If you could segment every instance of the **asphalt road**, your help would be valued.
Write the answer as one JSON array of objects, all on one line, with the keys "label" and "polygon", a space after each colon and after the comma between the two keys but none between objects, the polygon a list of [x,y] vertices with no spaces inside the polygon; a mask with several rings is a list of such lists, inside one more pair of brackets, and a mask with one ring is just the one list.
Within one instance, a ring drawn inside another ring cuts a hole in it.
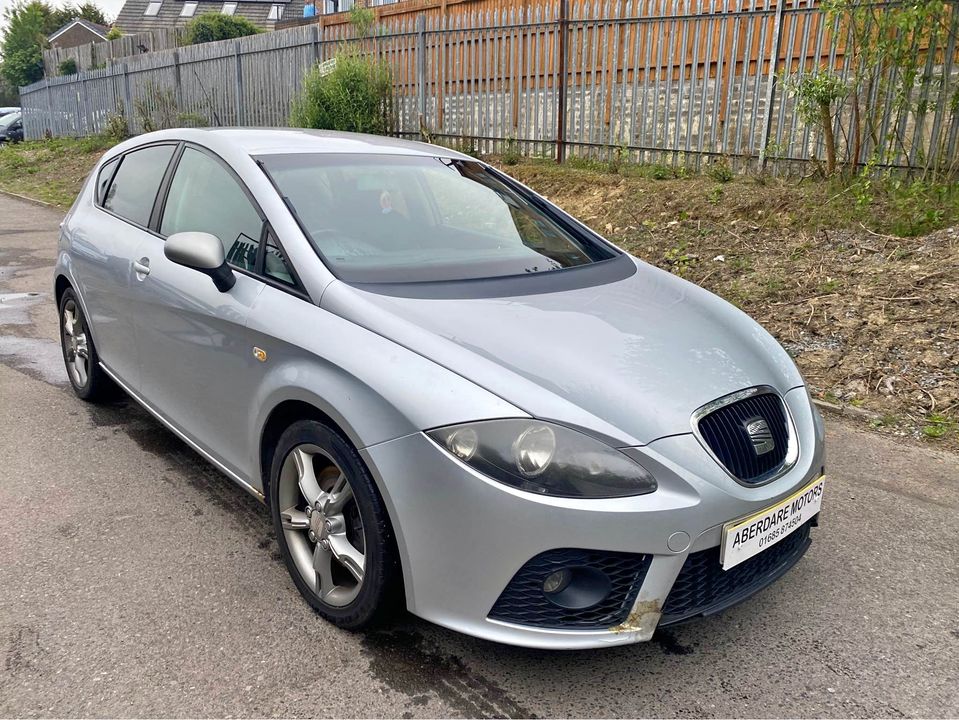
[{"label": "asphalt road", "polygon": [[49,290],[59,213],[0,196],[0,579],[0,716],[601,716],[957,716],[959,703],[959,457],[892,442],[830,420],[828,481],[822,523],[806,558],[778,584],[723,615],[660,633],[648,644],[593,652],[553,653],[509,648],[461,636],[407,616],[389,629],[366,635],[340,632],[319,619],[299,598],[279,558],[266,511],[131,402],[97,408],[78,401],[69,390],[56,343],[56,316]]}]

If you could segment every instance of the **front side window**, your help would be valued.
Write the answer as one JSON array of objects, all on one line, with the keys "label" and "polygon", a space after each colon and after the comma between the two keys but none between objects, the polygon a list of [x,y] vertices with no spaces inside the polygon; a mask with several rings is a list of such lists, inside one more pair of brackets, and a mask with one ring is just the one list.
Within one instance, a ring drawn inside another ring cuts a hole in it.
[{"label": "front side window", "polygon": [[240,268],[252,271],[255,267],[262,222],[260,215],[234,176],[217,160],[206,153],[189,147],[184,150],[171,183],[160,227],[161,234],[167,236],[180,232],[206,232],[214,235],[222,242],[227,261]]},{"label": "front side window", "polygon": [[226,2],[222,4],[221,12],[222,14],[231,16],[234,15],[238,7],[238,3],[234,2]]},{"label": "front side window", "polygon": [[149,224],[151,214],[159,187],[175,148],[171,145],[158,145],[131,152],[124,155],[111,183],[102,198],[102,203],[104,208],[132,222],[145,227]]},{"label": "front side window", "polygon": [[184,2],[181,9],[180,17],[193,17],[195,14],[198,6],[198,2]]},{"label": "front side window", "polygon": [[157,16],[162,6],[162,2],[149,2],[144,12],[144,16]]},{"label": "front side window", "polygon": [[264,156],[259,159],[282,194],[292,204],[302,226],[331,270],[346,282],[369,283],[470,280],[549,272],[586,265],[617,257],[614,250],[524,190],[508,182],[481,163],[443,158],[384,155],[293,154]]}]

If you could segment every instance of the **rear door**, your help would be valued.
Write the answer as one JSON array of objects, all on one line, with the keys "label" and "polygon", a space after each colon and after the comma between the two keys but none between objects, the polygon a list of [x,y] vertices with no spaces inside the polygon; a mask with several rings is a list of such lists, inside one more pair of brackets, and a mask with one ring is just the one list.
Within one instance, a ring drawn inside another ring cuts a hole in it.
[{"label": "rear door", "polygon": [[[253,275],[266,229],[263,215],[240,181],[224,162],[204,149],[186,144],[177,160],[155,223],[157,234],[144,239],[136,253],[139,263],[150,270],[136,285],[134,295],[137,350],[141,360],[143,396],[155,409],[238,476],[247,475],[246,427],[250,395],[263,372],[253,354],[254,340],[245,326],[250,307],[265,285]],[[236,273],[236,285],[228,292],[221,294],[207,276],[167,260],[162,249],[167,236],[188,230],[214,234],[223,243],[226,258]]]},{"label": "rear door", "polygon": [[152,235],[149,227],[159,187],[177,147],[175,143],[152,145],[130,152],[104,165],[97,178],[94,206],[74,215],[70,220],[71,260],[102,362],[131,389],[139,389],[140,374],[134,335],[134,317],[131,311],[131,293],[136,280],[134,257],[137,248]]}]

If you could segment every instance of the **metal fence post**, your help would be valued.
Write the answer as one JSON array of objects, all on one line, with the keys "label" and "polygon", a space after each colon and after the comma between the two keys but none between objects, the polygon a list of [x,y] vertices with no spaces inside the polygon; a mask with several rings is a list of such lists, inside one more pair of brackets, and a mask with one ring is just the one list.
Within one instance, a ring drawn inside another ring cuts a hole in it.
[{"label": "metal fence post", "polygon": [[782,23],[783,14],[787,0],[776,0],[776,11],[772,36],[772,45],[768,62],[768,72],[765,102],[765,116],[761,133],[759,153],[759,169],[764,171],[767,161],[767,148],[772,128],[773,106],[775,97],[776,79],[783,30]]},{"label": "metal fence post", "polygon": [[126,116],[128,132],[132,134],[136,134],[135,121],[133,110],[133,106],[128,67],[126,63],[121,64],[123,91],[124,111]]},{"label": "metal fence post", "polygon": [[234,44],[235,68],[235,114],[236,116],[235,123],[238,127],[244,125],[244,95],[242,65],[242,60],[238,39]]},{"label": "metal fence post", "polygon": [[557,120],[556,143],[556,159],[558,163],[564,163],[566,156],[567,85],[568,79],[567,37],[569,25],[568,18],[568,11],[569,7],[568,0],[559,0],[558,46],[557,59],[558,66],[557,75]]},{"label": "metal fence post", "polygon": [[312,31],[311,36],[311,41],[313,53],[314,64],[320,62],[320,56],[321,52],[320,47],[320,29],[316,23],[311,28]]},{"label": "metal fence post", "polygon": [[416,20],[416,74],[417,96],[420,129],[426,126],[427,94],[426,84],[427,80],[426,73],[426,47],[425,36],[426,18],[425,14],[418,14]]},{"label": "metal fence post", "polygon": [[183,102],[181,78],[181,71],[179,59],[179,53],[177,49],[174,49],[172,53],[172,60],[174,83],[174,90],[176,103],[178,112],[183,112]]},{"label": "metal fence post", "polygon": [[[83,130],[82,135],[86,135],[93,134],[94,131],[89,102],[85,73],[80,73],[80,94],[82,106],[83,118]],[[78,132],[82,126],[77,122]]]},{"label": "metal fence post", "polygon": [[45,123],[46,129],[45,127],[44,137],[49,133],[52,137],[53,133],[53,129],[54,117],[52,103],[52,93],[50,89],[50,79],[45,77],[45,94],[47,102],[47,122]]}]

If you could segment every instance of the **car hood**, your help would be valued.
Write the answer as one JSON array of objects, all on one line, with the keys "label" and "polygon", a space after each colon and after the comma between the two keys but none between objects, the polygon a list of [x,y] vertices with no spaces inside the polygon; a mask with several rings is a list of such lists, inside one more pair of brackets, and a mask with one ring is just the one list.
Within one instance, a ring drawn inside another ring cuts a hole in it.
[{"label": "car hood", "polygon": [[790,357],[764,329],[736,308],[708,292],[669,273],[636,261],[636,272],[624,280],[580,289],[514,297],[439,299],[400,297],[360,290],[337,281],[324,292],[321,306],[423,355],[492,392],[531,415],[582,428],[620,447],[642,445],[664,436],[689,433],[691,412],[714,399],[751,386],[769,385],[783,393],[804,383]]}]

